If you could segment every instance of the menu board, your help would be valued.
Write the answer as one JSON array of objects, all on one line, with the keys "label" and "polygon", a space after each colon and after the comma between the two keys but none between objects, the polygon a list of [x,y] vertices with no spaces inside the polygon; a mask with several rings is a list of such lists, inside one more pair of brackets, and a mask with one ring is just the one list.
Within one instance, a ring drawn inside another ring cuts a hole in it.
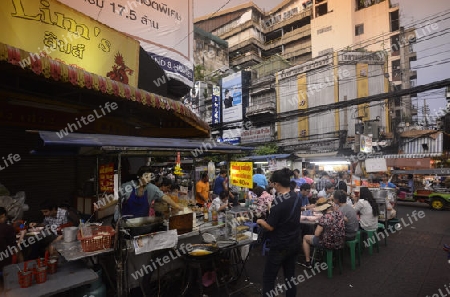
[{"label": "menu board", "polygon": [[231,162],[230,175],[230,183],[233,185],[246,188],[252,188],[253,186],[253,163],[251,162]]},{"label": "menu board", "polygon": [[99,170],[99,184],[100,192],[105,193],[103,192],[109,193],[113,193],[114,191],[114,163],[110,163],[106,164],[100,165]]}]

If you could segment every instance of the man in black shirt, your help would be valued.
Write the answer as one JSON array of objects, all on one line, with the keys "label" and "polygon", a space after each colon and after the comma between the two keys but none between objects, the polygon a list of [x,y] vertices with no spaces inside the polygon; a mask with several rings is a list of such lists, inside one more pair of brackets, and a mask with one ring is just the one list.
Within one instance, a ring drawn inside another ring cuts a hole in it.
[{"label": "man in black shirt", "polygon": [[227,88],[224,93],[224,106],[225,108],[229,108],[233,106],[233,97],[231,95],[229,90]]},{"label": "man in black shirt", "polygon": [[283,266],[284,275],[286,282],[286,297],[296,297],[296,280],[292,281],[295,277],[295,265],[299,245],[301,204],[297,201],[297,196],[294,192],[290,191],[290,177],[293,173],[289,169],[285,168],[273,173],[271,180],[277,192],[277,196],[272,203],[269,216],[267,221],[258,218],[257,223],[269,232],[268,236],[270,239],[270,250],[266,260],[263,276],[263,296],[271,295],[275,290],[275,282],[279,269]]}]

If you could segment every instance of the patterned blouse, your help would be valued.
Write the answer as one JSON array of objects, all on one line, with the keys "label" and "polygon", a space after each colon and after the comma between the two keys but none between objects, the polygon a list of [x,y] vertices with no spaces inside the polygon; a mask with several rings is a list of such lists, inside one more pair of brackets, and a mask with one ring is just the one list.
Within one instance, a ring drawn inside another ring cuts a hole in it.
[{"label": "patterned blouse", "polygon": [[345,224],[343,214],[339,211],[332,211],[334,212],[324,214],[319,220],[319,225],[323,227],[324,229],[319,238],[319,244],[327,249],[339,249],[344,247],[345,241]]},{"label": "patterned blouse", "polygon": [[273,196],[268,193],[265,190],[261,195],[261,196],[255,199],[252,208],[252,209],[257,218],[265,218],[266,213],[269,207],[273,200]]}]

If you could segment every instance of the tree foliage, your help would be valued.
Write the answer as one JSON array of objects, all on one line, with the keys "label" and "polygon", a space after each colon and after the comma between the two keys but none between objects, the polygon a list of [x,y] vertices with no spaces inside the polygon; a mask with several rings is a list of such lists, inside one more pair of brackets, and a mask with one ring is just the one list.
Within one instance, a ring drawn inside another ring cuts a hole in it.
[{"label": "tree foliage", "polygon": [[269,143],[262,146],[257,147],[255,151],[255,155],[265,155],[274,154],[278,153],[278,146],[274,143]]}]

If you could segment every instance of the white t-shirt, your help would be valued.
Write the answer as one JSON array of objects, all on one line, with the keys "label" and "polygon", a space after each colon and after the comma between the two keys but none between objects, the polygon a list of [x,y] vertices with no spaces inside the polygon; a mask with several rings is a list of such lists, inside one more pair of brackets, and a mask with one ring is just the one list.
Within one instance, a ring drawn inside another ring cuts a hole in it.
[{"label": "white t-shirt", "polygon": [[378,227],[378,216],[374,216],[372,210],[372,208],[369,202],[363,199],[359,199],[357,203],[355,204],[354,205],[355,210],[360,213],[360,225],[364,230],[371,231],[376,231]]}]

